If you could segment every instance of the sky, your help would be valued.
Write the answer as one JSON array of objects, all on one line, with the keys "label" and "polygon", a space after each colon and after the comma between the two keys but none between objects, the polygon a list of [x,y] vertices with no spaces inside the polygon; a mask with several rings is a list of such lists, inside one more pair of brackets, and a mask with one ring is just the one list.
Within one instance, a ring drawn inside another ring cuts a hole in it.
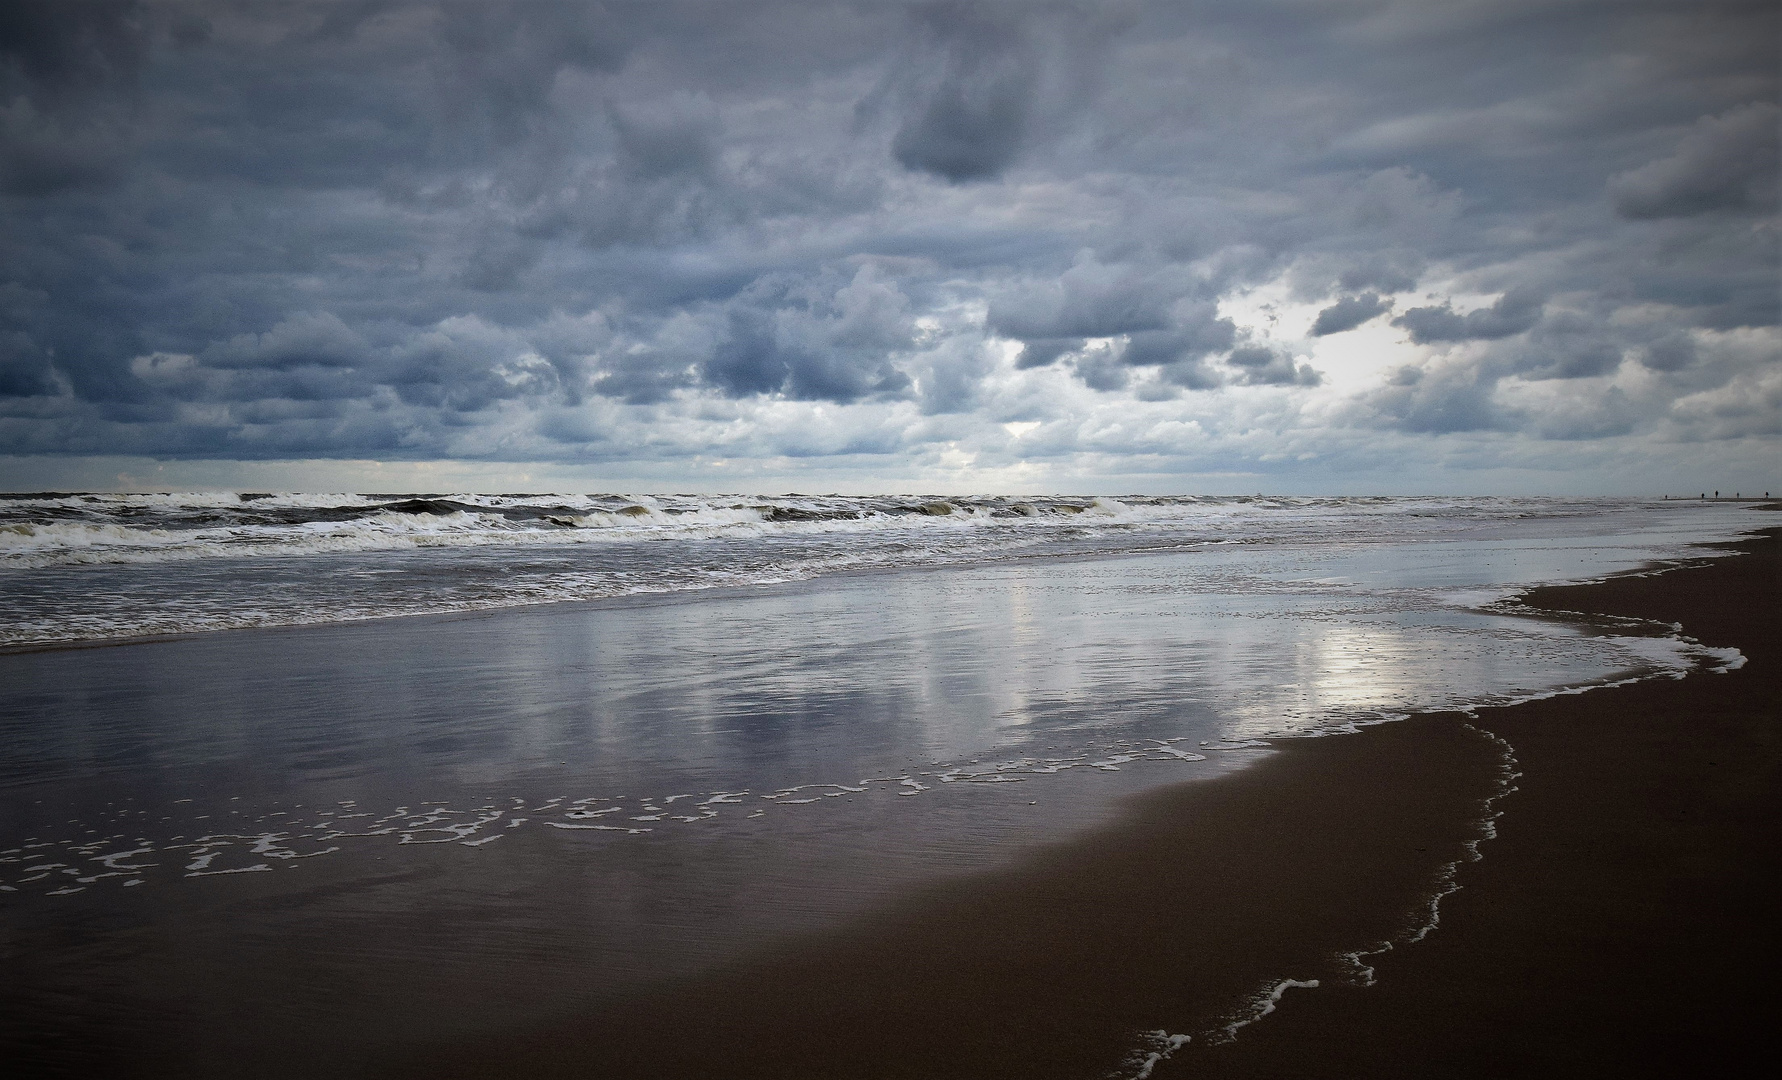
[{"label": "sky", "polygon": [[1631,494],[1782,489],[1782,230],[1778,216],[1782,9],[1771,0],[1272,0],[1075,3],[521,3],[13,0],[0,7],[0,489]]}]

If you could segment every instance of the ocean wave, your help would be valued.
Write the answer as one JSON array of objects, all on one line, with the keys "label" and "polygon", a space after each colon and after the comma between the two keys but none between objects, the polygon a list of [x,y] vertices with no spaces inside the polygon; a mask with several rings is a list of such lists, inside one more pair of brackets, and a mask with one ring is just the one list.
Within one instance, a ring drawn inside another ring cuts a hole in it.
[{"label": "ocean wave", "polygon": [[[1645,511],[1640,529],[1662,519],[1698,539],[1702,522],[1673,505],[1636,500],[1279,497],[695,495],[405,493],[337,494],[232,493],[117,495],[52,493],[0,497],[0,648],[29,648],[75,641],[368,619],[798,581],[840,572],[1048,556],[1109,556],[1166,550],[1228,553],[1208,560],[1208,584],[1260,593],[1360,587],[1340,574],[1302,580],[1263,552],[1316,554],[1345,548],[1525,533],[1531,518],[1566,519],[1557,528],[1595,536],[1618,514]],[[1493,608],[1514,589],[1469,586],[1432,595],[1444,607]],[[1570,563],[1551,566],[1567,579],[1610,562]]]},{"label": "ocean wave", "polygon": [[798,499],[731,501],[654,498],[552,497],[542,502],[501,496],[408,496],[380,501],[369,497],[293,500],[267,506],[260,497],[234,507],[218,499],[173,502],[131,498],[110,503],[11,507],[13,520],[0,523],[0,568],[29,568],[100,563],[133,563],[212,558],[322,554],[449,546],[586,544],[613,540],[738,538],[805,534],[957,531],[982,526],[1044,530],[1049,526],[1140,525],[1160,520],[1153,508],[1135,508],[1112,499],[1016,501]]},{"label": "ocean wave", "polygon": [[779,497],[433,493],[381,494],[212,493],[137,495],[50,493],[9,496],[0,501],[0,569],[241,557],[329,554],[432,547],[568,545],[614,540],[739,538],[843,533],[942,532],[984,526],[1043,535],[1063,529],[1193,529],[1215,538],[1265,539],[1271,536],[1375,528],[1380,516],[1424,518],[1423,523],[1601,511],[1600,505],[1550,500],[1222,497],[783,496]]}]

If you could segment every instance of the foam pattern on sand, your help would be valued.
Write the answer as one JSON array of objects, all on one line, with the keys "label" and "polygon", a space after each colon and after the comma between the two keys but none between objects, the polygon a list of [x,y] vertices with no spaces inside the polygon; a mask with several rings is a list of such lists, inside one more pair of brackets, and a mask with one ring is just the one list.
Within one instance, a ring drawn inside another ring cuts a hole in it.
[{"label": "foam pattern on sand", "polygon": [[[324,806],[257,804],[239,797],[206,813],[193,813],[194,800],[183,799],[159,813],[129,804],[114,807],[104,819],[69,819],[59,837],[46,833],[20,838],[0,852],[0,894],[70,896],[86,890],[265,872],[325,856],[361,856],[393,845],[441,845],[475,850],[529,830],[610,837],[651,838],[728,817],[772,826],[774,815],[810,814],[833,799],[912,797],[947,786],[964,788],[1044,780],[1072,770],[1113,771],[1132,765],[1164,766],[1209,760],[1168,740],[1111,740],[1055,755],[933,763],[928,769],[864,777],[854,782],[815,782],[762,791],[743,788],[668,793],[657,796],[590,794],[530,798],[518,795],[466,807],[435,799],[373,810],[351,799]],[[1224,749],[1242,758],[1268,746],[1253,742]]]},{"label": "foam pattern on sand", "polygon": [[1468,724],[1467,729],[1496,744],[1499,753],[1497,788],[1482,804],[1480,816],[1474,824],[1478,834],[1462,842],[1463,858],[1443,864],[1435,873],[1428,896],[1397,938],[1341,954],[1339,958],[1350,971],[1350,979],[1355,985],[1372,986],[1376,981],[1376,970],[1369,960],[1393,950],[1396,946],[1419,943],[1440,926],[1440,902],[1462,888],[1459,878],[1462,863],[1482,860],[1481,844],[1497,837],[1497,821],[1504,815],[1498,803],[1518,791],[1515,781],[1522,776],[1513,748],[1502,736]]}]

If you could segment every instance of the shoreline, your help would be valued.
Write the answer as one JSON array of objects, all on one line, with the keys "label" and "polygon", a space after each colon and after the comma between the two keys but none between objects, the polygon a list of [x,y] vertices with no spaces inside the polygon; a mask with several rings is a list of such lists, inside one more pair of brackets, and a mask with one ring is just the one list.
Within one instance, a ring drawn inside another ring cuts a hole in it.
[{"label": "shoreline", "polygon": [[[1244,770],[1135,797],[1120,821],[1048,847],[1014,868],[931,886],[865,919],[566,1023],[392,1062],[389,1074],[600,1076],[640,1071],[682,1076],[1023,1077],[1168,1076],[1459,1076],[1637,1074],[1656,1060],[1691,1068],[1713,1058],[1708,1031],[1731,1062],[1754,1045],[1775,995],[1764,984],[1777,937],[1766,921],[1781,837],[1766,799],[1780,790],[1782,743],[1774,729],[1778,529],[1732,545],[1744,554],[1523,594],[1529,606],[1675,621],[1706,646],[1738,646],[1749,661],[1734,672],[1650,680],[1465,714],[1425,714],[1331,738],[1285,740]],[[1441,927],[1410,946],[1434,895]],[[1222,1045],[1208,1033],[1272,1012]],[[1166,1057],[1147,1062],[1177,1033],[1195,1036]],[[1507,752],[1518,775],[1506,796]]]},{"label": "shoreline", "polygon": [[[1522,742],[1473,716],[1426,715],[1321,738],[1286,738],[1151,782],[1137,772],[1072,772],[1069,782],[876,801],[839,784],[823,819],[723,810],[726,821],[633,843],[539,824],[569,795],[607,791],[599,814],[656,813],[633,777],[601,763],[655,758],[692,770],[761,751],[754,788],[846,774],[851,760],[927,762],[927,745],[874,717],[949,716],[968,735],[1015,691],[1089,687],[1101,720],[1173,701],[1175,733],[1196,722],[1188,663],[1243,662],[1237,626],[1219,651],[1146,655],[1155,635],[1094,632],[1076,624],[1126,607],[1062,601],[1030,610],[1058,614],[1036,638],[1009,638],[1002,618],[1013,584],[940,593],[921,581],[888,599],[865,583],[838,597],[796,582],[771,597],[706,612],[647,603],[629,619],[452,617],[421,638],[370,627],[223,638],[77,658],[15,658],[14,720],[62,701],[67,724],[18,724],[23,751],[61,801],[34,810],[30,790],[14,791],[23,839],[40,817],[85,860],[133,835],[150,853],[76,888],[43,882],[59,867],[33,865],[16,884],[82,896],[23,904],[0,932],[13,978],[0,1003],[9,1053],[31,1074],[337,1076],[1110,1077],[1189,1075],[1203,1064],[1239,1075],[1340,1074],[1322,1041],[1353,1038],[1337,1023],[1266,1068],[1243,1064],[1278,1024],[1381,998],[1374,992],[1454,928],[1449,906],[1472,896],[1497,813],[1517,821]],[[1693,579],[1666,559],[1546,599],[1551,610],[1595,609],[1599,589],[1663,590]],[[1773,610],[1750,583],[1683,588],[1684,599],[1764,614]],[[852,646],[845,660],[889,697],[863,698],[836,674],[834,647],[793,630],[808,625]],[[888,612],[929,612],[935,599],[969,633],[934,636],[886,619]],[[1612,689],[1480,709],[1489,718],[1546,707],[1563,717]],[[1624,686],[1635,705],[1669,684],[1698,702],[1724,675]],[[1639,609],[1715,646],[1745,644],[1668,612]],[[180,844],[217,815],[230,821],[221,846]],[[706,647],[739,626],[766,637],[731,654]],[[1525,681],[1546,659],[1521,650],[1498,671]],[[1382,678],[1416,677],[1411,653],[1376,669]],[[617,713],[585,703],[590,684],[628,705]],[[1001,657],[1013,689],[978,671],[985,656]],[[923,675],[929,657],[961,679],[939,688]],[[1102,651],[1048,676],[1076,643]],[[517,723],[512,687],[524,687],[534,723]],[[652,791],[700,791],[667,770]],[[635,714],[669,723],[585,728]],[[1617,618],[1548,617],[1613,628]],[[1230,690],[1273,694],[1253,679]]]},{"label": "shoreline", "polygon": [[1443,903],[1443,929],[1416,946],[1380,958],[1378,986],[1303,997],[1235,1043],[1182,1054],[1155,1076],[1258,1077],[1305,1074],[1336,1077],[1729,1075],[1753,1058],[1782,1001],[1770,971],[1782,948],[1774,920],[1774,896],[1782,881],[1782,732],[1781,621],[1782,529],[1770,527],[1748,540],[1720,546],[1741,554],[1591,584],[1539,588],[1522,597],[1530,606],[1668,621],[1705,644],[1737,646],[1748,662],[1733,671],[1603,690],[1482,713],[1473,723],[1514,746],[1521,774],[1483,861],[1462,871],[1461,889]]}]

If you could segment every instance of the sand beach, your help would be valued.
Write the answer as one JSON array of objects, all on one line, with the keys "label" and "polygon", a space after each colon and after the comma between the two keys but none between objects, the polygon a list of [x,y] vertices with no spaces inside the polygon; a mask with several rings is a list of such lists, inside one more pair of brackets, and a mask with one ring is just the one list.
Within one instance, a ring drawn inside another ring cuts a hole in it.
[{"label": "sand beach", "polygon": [[[1233,775],[1145,794],[1105,829],[1048,849],[1008,871],[938,887],[837,931],[519,1039],[463,1047],[398,1075],[1009,1077],[1099,1076],[1144,1025],[1193,1038],[1152,1065],[1151,1076],[1670,1076],[1731,1065],[1758,1049],[1777,998],[1767,971],[1778,950],[1773,908],[1782,854],[1782,734],[1776,727],[1778,532],[1772,529],[1729,558],[1591,585],[1537,590],[1526,599],[1535,607],[1674,621],[1705,642],[1737,645],[1749,661],[1733,672],[1643,682],[1464,715],[1435,713],[1331,738],[1298,740]],[[1313,986],[1254,985],[1258,968]],[[1481,813],[1502,813],[1473,856]],[[1258,991],[1280,990],[1279,1006],[1262,1018]],[[1427,902],[1450,887],[1433,926]]]},{"label": "sand beach", "polygon": [[[2,654],[6,846],[0,849],[0,1039],[23,1076],[1115,1077],[1218,1075],[1605,1075],[1741,1053],[1768,1011],[1778,749],[1773,730],[1776,531],[1753,535],[1710,558],[1683,538],[1761,524],[1638,505],[1571,505],[1462,503],[1441,510],[1426,541],[1382,533],[1408,506],[1289,506],[1282,521],[1344,521],[1354,538],[1211,544],[1098,552],[899,567],[737,588],[28,647]],[[218,592],[274,588],[303,564],[217,560]],[[431,583],[456,563],[430,556],[363,563]],[[1603,582],[1538,589],[1505,604],[1479,582],[1589,578]],[[1394,702],[1485,703],[1404,715]],[[455,581],[499,564],[475,550]]]}]

